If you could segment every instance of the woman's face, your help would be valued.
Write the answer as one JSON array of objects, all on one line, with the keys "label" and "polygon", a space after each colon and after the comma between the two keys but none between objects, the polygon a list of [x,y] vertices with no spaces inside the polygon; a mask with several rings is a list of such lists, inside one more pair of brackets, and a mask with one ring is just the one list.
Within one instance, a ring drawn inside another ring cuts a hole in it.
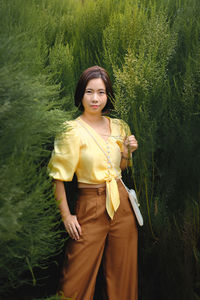
[{"label": "woman's face", "polygon": [[82,100],[82,104],[84,108],[84,112],[86,112],[90,114],[100,114],[105,106],[107,102],[106,86],[101,78],[94,78],[89,81],[86,87],[84,95]]}]

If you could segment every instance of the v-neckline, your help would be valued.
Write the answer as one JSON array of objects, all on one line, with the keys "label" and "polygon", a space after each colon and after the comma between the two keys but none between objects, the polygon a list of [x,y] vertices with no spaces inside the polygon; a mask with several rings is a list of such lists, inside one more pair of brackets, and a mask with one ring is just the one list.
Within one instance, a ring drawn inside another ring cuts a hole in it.
[{"label": "v-neckline", "polygon": [[109,123],[110,131],[110,136],[109,134],[106,140],[93,128],[93,127],[86,122],[79,116],[78,119],[85,124],[86,124],[87,127],[89,127],[89,129],[93,131],[96,135],[97,136],[106,143],[107,143],[109,138],[111,137],[112,133],[112,125],[111,118],[106,116],[103,116],[108,119]]}]

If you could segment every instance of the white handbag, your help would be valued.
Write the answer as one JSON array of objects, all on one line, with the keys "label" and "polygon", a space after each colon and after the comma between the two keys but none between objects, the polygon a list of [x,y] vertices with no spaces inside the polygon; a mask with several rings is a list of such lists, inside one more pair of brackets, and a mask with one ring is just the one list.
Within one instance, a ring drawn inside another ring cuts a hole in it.
[{"label": "white handbag", "polygon": [[126,186],[122,180],[121,181],[128,193],[130,202],[131,204],[136,217],[139,225],[142,226],[143,226],[143,218],[139,208],[140,205],[138,201],[136,193],[134,189],[130,189]]}]

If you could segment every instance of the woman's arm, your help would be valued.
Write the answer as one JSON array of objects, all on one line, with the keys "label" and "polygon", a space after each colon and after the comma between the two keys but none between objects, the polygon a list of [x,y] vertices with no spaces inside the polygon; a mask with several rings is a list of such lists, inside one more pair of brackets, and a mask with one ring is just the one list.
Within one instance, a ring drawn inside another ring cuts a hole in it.
[{"label": "woman's arm", "polygon": [[138,144],[137,140],[136,140],[134,135],[132,135],[125,139],[124,144],[124,151],[122,153],[120,166],[121,170],[125,170],[123,169],[127,168],[129,160],[131,159],[131,155],[130,154],[136,150],[137,150],[138,146]]},{"label": "woman's arm", "polygon": [[121,170],[123,170],[127,168],[128,166],[129,161],[130,159],[130,155],[129,157],[128,152],[126,155],[123,151],[121,154],[122,154],[121,157],[121,161],[120,166]]},{"label": "woman's arm", "polygon": [[69,207],[67,201],[64,184],[63,181],[55,180],[55,187],[56,185],[55,192],[55,196],[58,203],[62,218],[64,224],[67,231],[71,238],[77,240],[79,239],[81,234],[82,234],[80,225],[79,224],[76,215],[72,215],[70,212]]}]

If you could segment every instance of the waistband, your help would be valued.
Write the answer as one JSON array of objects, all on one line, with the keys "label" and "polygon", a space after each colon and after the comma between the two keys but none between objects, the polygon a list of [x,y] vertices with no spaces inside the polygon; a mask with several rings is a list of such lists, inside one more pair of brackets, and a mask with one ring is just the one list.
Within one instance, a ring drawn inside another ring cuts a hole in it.
[{"label": "waistband", "polygon": [[106,195],[106,186],[102,187],[94,188],[78,188],[78,191],[79,195],[87,195],[85,194],[89,195],[87,194],[94,195]]},{"label": "waistband", "polygon": [[[93,188],[95,187],[82,188],[78,188],[78,191],[79,195],[89,194],[94,195],[101,195],[105,194],[106,196],[106,183],[104,186]],[[122,185],[121,182],[121,180],[119,179],[117,179],[116,182],[119,188],[120,185]]]}]

